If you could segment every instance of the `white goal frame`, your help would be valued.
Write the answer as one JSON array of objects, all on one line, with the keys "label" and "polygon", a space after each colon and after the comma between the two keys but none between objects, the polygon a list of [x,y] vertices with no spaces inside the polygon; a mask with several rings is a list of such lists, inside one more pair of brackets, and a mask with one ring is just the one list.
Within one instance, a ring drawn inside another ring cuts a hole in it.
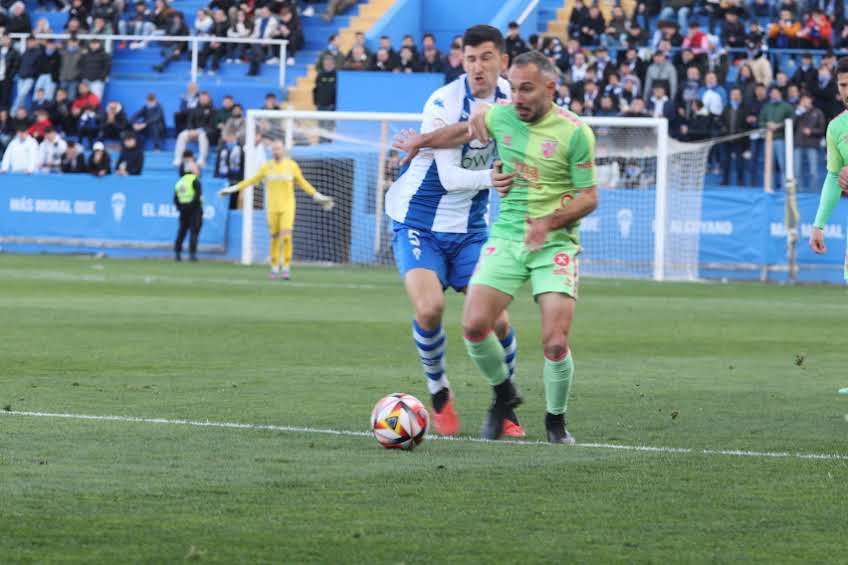
[{"label": "white goal frame", "polygon": [[[654,130],[656,142],[646,143],[646,148],[655,148],[657,160],[656,177],[653,280],[660,281],[666,280],[665,258],[668,241],[668,191],[669,138],[668,121],[663,118],[585,117],[581,119],[591,127],[635,127]],[[390,140],[386,139],[386,124],[393,122],[419,122],[423,119],[421,113],[341,112],[286,110],[248,110],[247,114],[245,150],[245,178],[255,173],[256,122],[262,119],[272,119],[284,122],[286,149],[292,149],[295,120],[338,121],[366,121],[383,123],[381,144],[387,151]],[[253,264],[255,260],[253,249],[253,187],[248,187],[243,192],[242,236],[241,263],[247,265]],[[383,198],[386,186],[378,186],[376,192],[376,222],[382,223]],[[379,174],[377,183],[383,185],[383,176]]]}]

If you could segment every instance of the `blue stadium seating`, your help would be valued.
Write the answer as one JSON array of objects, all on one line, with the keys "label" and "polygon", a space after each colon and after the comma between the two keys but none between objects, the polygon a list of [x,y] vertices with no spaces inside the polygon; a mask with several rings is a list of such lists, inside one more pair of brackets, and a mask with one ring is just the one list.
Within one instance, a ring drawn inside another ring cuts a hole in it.
[{"label": "blue stadium seating", "polygon": [[[143,103],[145,93],[155,91],[166,112],[167,125],[171,127],[172,114],[177,109],[190,73],[191,63],[188,57],[169,66],[164,74],[155,73],[152,67],[161,60],[160,45],[151,42],[146,49],[132,50],[115,45],[113,49],[113,71],[106,92],[106,100],[120,100],[128,113],[135,112]],[[222,62],[221,70],[214,76],[201,75],[198,80],[201,89],[209,90],[217,104],[224,94],[231,94],[246,107],[259,107],[267,92],[274,92],[280,100],[285,100],[288,90],[281,92],[278,86],[278,70],[276,66],[262,64],[259,77],[246,77],[247,63],[226,64]],[[317,16],[326,9],[326,3],[314,4],[316,17],[302,18],[305,41],[304,49],[296,55],[296,64],[286,68],[286,86],[293,86],[299,77],[304,76],[317,59],[331,34],[348,25],[351,17],[357,13],[358,7],[328,23]],[[40,18],[46,18],[55,32],[63,30],[68,14],[35,9],[30,13],[33,24]],[[205,0],[176,0],[171,4],[174,8],[183,12],[189,26],[193,21],[195,12],[209,3]]]}]

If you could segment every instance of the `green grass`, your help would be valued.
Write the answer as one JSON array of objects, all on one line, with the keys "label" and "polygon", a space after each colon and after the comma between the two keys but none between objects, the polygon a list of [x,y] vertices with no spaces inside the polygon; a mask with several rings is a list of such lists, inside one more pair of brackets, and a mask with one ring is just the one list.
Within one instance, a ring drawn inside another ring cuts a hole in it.
[{"label": "green grass", "polygon": [[[32,417],[0,414],[0,562],[168,563],[189,560],[224,563],[659,562],[844,562],[848,461],[628,451],[428,440],[412,454],[384,451],[370,438],[256,430]],[[294,284],[270,283],[263,269],[224,265],[0,255],[0,409],[366,430],[371,406],[384,394],[400,390],[427,397],[410,338],[408,303],[395,273],[389,270],[297,268]],[[653,283],[585,280],[572,338],[577,369],[568,426],[580,442],[704,449],[846,454],[848,400],[834,393],[848,382],[845,366],[846,292],[843,288]],[[519,412],[531,440],[544,438],[539,315],[528,294],[510,307],[519,337],[519,380],[526,402]],[[451,294],[446,325],[449,335],[448,364],[466,436],[476,436],[491,393],[464,353],[459,324],[461,298]]]}]

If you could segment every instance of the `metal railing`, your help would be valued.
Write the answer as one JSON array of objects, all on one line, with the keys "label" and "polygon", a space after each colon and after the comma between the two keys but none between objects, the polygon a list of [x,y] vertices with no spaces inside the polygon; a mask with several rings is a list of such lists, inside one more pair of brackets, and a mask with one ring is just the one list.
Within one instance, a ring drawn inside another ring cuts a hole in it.
[{"label": "metal railing", "polygon": [[[198,61],[200,49],[207,43],[263,45],[268,46],[276,45],[280,46],[278,83],[281,90],[285,89],[287,50],[288,40],[276,39],[236,38],[192,35],[188,36],[144,35],[109,34],[100,35],[96,34],[83,33],[74,35],[81,40],[99,39],[104,42],[104,49],[108,52],[112,52],[112,41],[149,43],[153,42],[168,43],[191,43],[191,81],[196,83],[198,75]],[[37,39],[53,39],[68,40],[71,35],[67,33],[40,33],[34,34]],[[31,34],[21,33],[14,33],[9,35],[14,39],[20,40],[19,51],[24,52],[26,38]]]}]

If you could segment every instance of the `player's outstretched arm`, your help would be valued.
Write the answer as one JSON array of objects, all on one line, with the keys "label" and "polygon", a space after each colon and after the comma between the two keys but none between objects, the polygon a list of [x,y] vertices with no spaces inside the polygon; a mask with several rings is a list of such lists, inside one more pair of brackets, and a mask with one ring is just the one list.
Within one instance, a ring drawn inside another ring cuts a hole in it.
[{"label": "player's outstretched arm", "polygon": [[294,179],[297,185],[307,194],[312,198],[314,202],[320,206],[323,210],[328,211],[334,207],[334,201],[331,197],[324,195],[315,189],[303,175],[298,163],[294,163]]},{"label": "player's outstretched arm", "polygon": [[258,170],[256,174],[234,185],[228,186],[218,191],[218,196],[223,196],[237,192],[238,192],[249,186],[255,185],[261,182],[266,175],[266,170],[264,166]]},{"label": "player's outstretched arm", "polygon": [[406,153],[405,157],[400,161],[402,166],[413,159],[421,149],[429,147],[435,149],[460,147],[469,141],[468,130],[466,123],[459,123],[447,125],[427,133],[422,134],[412,130],[403,130],[396,135],[393,140],[393,147]]},{"label": "player's outstretched arm", "polygon": [[567,201],[566,205],[543,217],[535,219],[528,217],[525,241],[525,246],[530,250],[540,249],[545,243],[548,234],[552,231],[566,227],[574,223],[593,212],[598,207],[598,188],[594,186],[590,188],[582,189],[574,199]]}]

